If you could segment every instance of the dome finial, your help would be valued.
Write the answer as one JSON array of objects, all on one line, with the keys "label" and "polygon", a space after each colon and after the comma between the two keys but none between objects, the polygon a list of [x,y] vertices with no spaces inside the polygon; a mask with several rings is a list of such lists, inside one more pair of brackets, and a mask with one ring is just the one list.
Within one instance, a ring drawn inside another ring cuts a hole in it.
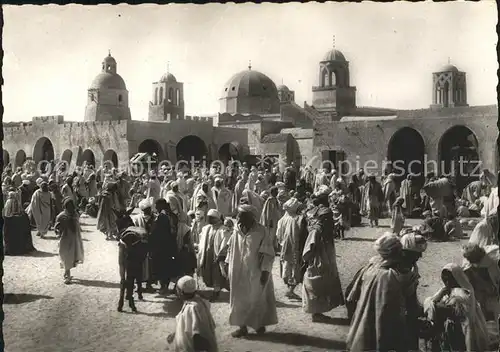
[{"label": "dome finial", "polygon": [[250,71],[252,67],[251,64],[251,60],[249,60],[248,70],[249,69]]},{"label": "dome finial", "polygon": [[451,59],[448,55],[448,64],[451,64]]},{"label": "dome finial", "polygon": [[335,40],[335,35],[333,35],[333,49],[335,49],[335,43],[336,45]]},{"label": "dome finial", "polygon": [[170,64],[168,60],[167,65],[167,75],[169,72],[169,64]]},{"label": "dome finial", "polygon": [[108,57],[111,57],[111,53],[109,48],[108,51]]}]

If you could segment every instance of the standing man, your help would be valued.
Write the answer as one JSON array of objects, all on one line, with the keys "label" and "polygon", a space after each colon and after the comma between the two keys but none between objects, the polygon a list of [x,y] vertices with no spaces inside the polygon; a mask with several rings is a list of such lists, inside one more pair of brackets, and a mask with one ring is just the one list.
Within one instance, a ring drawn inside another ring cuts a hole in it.
[{"label": "standing man", "polygon": [[275,255],[271,238],[264,227],[257,222],[258,215],[255,207],[248,205],[242,205],[238,208],[237,223],[230,241],[228,255],[226,261],[229,265],[228,273],[230,284],[230,304],[231,310],[229,320],[230,324],[240,328],[231,334],[237,338],[248,335],[248,327],[255,329],[258,334],[265,333],[265,326],[274,325],[278,323],[273,281],[271,273]]},{"label": "standing man", "polygon": [[35,221],[37,229],[37,236],[43,238],[47,233],[49,229],[51,222],[52,218],[51,195],[48,188],[48,183],[45,181],[41,181],[39,189],[35,191],[32,197],[28,213],[32,215]]}]

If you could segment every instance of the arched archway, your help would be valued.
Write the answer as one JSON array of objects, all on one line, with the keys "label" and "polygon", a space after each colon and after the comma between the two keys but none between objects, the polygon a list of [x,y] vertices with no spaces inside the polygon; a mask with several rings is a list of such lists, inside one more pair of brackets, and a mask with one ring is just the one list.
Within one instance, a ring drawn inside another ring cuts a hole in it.
[{"label": "arched archway", "polygon": [[10,160],[10,156],[8,152],[4,148],[3,151],[3,165],[5,168],[8,164],[9,166]]},{"label": "arched archway", "polygon": [[425,147],[425,143],[420,133],[411,127],[403,127],[394,133],[388,144],[387,158],[390,163],[389,170],[396,175],[396,180],[400,181],[405,178],[408,174],[412,175],[417,183],[423,182]]},{"label": "arched archway", "polygon": [[162,103],[164,99],[164,94],[163,87],[160,87],[159,94],[159,104],[163,104]]},{"label": "arched archway", "polygon": [[71,164],[73,153],[71,150],[68,149],[64,151],[61,156],[61,161],[65,162],[69,165]]},{"label": "arched archway", "polygon": [[118,166],[118,159],[117,154],[114,150],[110,149],[104,153],[103,160],[104,163],[109,162],[111,162],[113,166],[113,167],[117,168]]},{"label": "arched archway", "polygon": [[192,135],[188,135],[180,140],[177,144],[176,149],[177,160],[184,160],[190,162],[193,157],[195,161],[199,161],[203,160],[203,157],[208,158],[208,149],[204,141],[200,138],[196,136]]},{"label": "arched archway", "polygon": [[163,161],[164,159],[164,154],[165,156],[163,149],[161,145],[158,141],[151,139],[146,139],[139,145],[138,150],[139,153],[146,153],[153,157],[154,153],[158,159],[158,161]]},{"label": "arched archway", "polygon": [[80,159],[77,163],[78,166],[89,165],[93,165],[91,166],[95,167],[95,157],[93,151],[89,149],[85,149],[81,155]]},{"label": "arched archway", "polygon": [[458,125],[452,127],[446,131],[440,139],[439,146],[440,171],[442,175],[455,177],[456,186],[459,192],[467,185],[471,182],[479,179],[480,168],[478,164],[480,162],[479,158],[478,147],[479,144],[476,135],[467,127],[462,125]]},{"label": "arched archway", "polygon": [[23,151],[25,150],[18,150],[15,156],[15,160],[14,161],[15,165],[13,166],[18,167],[22,167],[24,164],[26,160],[26,153]]},{"label": "arched archway", "polygon": [[36,164],[42,161],[52,162],[55,157],[54,148],[52,142],[47,137],[43,137],[38,139],[34,146],[33,155],[33,159]]},{"label": "arched archway", "polygon": [[218,156],[219,160],[223,162],[226,166],[230,160],[240,160],[241,156],[239,150],[239,146],[237,143],[231,142],[230,143],[226,143],[221,146],[218,151]]}]

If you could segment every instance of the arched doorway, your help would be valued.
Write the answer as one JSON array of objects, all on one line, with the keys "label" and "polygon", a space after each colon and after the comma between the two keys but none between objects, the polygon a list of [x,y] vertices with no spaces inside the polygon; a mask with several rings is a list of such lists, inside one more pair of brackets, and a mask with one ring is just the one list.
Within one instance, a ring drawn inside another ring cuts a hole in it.
[{"label": "arched doorway", "polygon": [[18,167],[22,167],[24,164],[26,160],[26,152],[25,154],[24,150],[18,150],[16,154],[14,162],[16,164],[13,166]]},{"label": "arched doorway", "polygon": [[36,142],[33,152],[33,159],[35,163],[39,163],[42,161],[52,162],[53,161],[55,157],[54,148],[52,143],[49,138],[43,137]]},{"label": "arched doorway", "polygon": [[459,192],[471,182],[479,179],[479,174],[481,170],[479,166],[478,140],[474,133],[467,127],[461,125],[457,125],[446,131],[441,138],[439,145],[439,157],[440,161],[439,165],[442,176],[450,176],[455,177],[456,186]]},{"label": "arched doorway", "polygon": [[55,158],[55,154],[53,145],[51,141],[45,137],[41,137],[36,143],[33,152],[33,160],[36,166],[41,172],[41,173],[45,173],[50,166],[53,162]]},{"label": "arched doorway", "polygon": [[84,150],[78,163],[77,162],[78,166],[91,165],[94,167],[95,167],[95,157],[93,151],[89,149],[85,149],[87,150]]},{"label": "arched doorway", "polygon": [[219,160],[223,162],[226,166],[230,160],[240,160],[239,146],[236,142],[232,142],[230,143],[226,143],[224,144],[219,148],[218,155]]},{"label": "arched doorway", "polygon": [[110,149],[104,153],[103,161],[104,163],[109,162],[111,162],[113,166],[113,167],[117,168],[118,166],[118,159],[117,154],[114,150]]},{"label": "arched doorway", "polygon": [[177,160],[184,160],[190,163],[193,158],[196,161],[202,161],[205,156],[206,159],[208,155],[208,151],[207,147],[202,139],[198,137],[193,135],[189,135],[181,139],[177,144],[176,148]]},{"label": "arched doorway", "polygon": [[9,165],[10,161],[10,156],[8,152],[4,149],[3,150],[3,165],[4,167],[8,165]]},{"label": "arched doorway", "polygon": [[146,153],[152,156],[155,154],[158,161],[163,161],[164,159],[164,154],[163,149],[158,141],[151,139],[146,139],[139,145],[138,150],[139,153]]},{"label": "arched doorway", "polygon": [[422,182],[424,178],[424,165],[425,143],[420,133],[411,127],[403,127],[394,133],[388,144],[387,158],[390,163],[388,167],[390,172],[393,172],[396,176],[396,181],[400,182],[410,173],[418,184]]},{"label": "arched doorway", "polygon": [[64,151],[61,156],[61,161],[65,162],[69,165],[71,164],[72,158],[72,151],[67,149],[67,150]]}]

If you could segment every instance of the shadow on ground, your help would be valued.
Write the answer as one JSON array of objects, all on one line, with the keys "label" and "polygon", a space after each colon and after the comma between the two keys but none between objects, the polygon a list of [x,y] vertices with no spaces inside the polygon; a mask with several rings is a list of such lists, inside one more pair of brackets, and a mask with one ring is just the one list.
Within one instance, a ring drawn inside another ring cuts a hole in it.
[{"label": "shadow on ground", "polygon": [[350,237],[346,237],[342,240],[345,241],[349,241],[366,242],[373,242],[377,240],[373,238],[364,238]]},{"label": "shadow on ground", "polygon": [[173,300],[169,300],[165,302],[163,309],[164,309],[165,313],[168,317],[175,317],[180,311],[182,309],[183,303],[180,299],[174,298]]},{"label": "shadow on ground", "polygon": [[296,303],[297,301],[297,304],[292,304],[284,302],[278,301],[276,301],[276,307],[279,308],[300,308],[301,306],[300,301],[295,300]]},{"label": "shadow on ground", "polygon": [[47,252],[43,251],[37,251],[39,250],[35,251],[24,256],[33,257],[41,257],[39,258],[53,257],[59,255],[56,253]]},{"label": "shadow on ground", "polygon": [[342,351],[346,350],[346,345],[344,341],[331,340],[318,337],[303,335],[305,334],[296,333],[272,332],[268,332],[261,335],[250,334],[247,338],[249,340],[262,341],[281,344],[297,346],[303,346],[312,347],[320,349],[325,349],[338,351]]},{"label": "shadow on ground", "polygon": [[89,280],[73,278],[72,283],[77,285],[93,287],[104,288],[119,288],[121,284],[114,282],[109,282],[97,280]]},{"label": "shadow on ground", "polygon": [[19,304],[33,302],[42,299],[53,299],[53,297],[44,295],[33,294],[29,294],[19,293],[21,294],[6,293],[4,296],[4,304]]}]

